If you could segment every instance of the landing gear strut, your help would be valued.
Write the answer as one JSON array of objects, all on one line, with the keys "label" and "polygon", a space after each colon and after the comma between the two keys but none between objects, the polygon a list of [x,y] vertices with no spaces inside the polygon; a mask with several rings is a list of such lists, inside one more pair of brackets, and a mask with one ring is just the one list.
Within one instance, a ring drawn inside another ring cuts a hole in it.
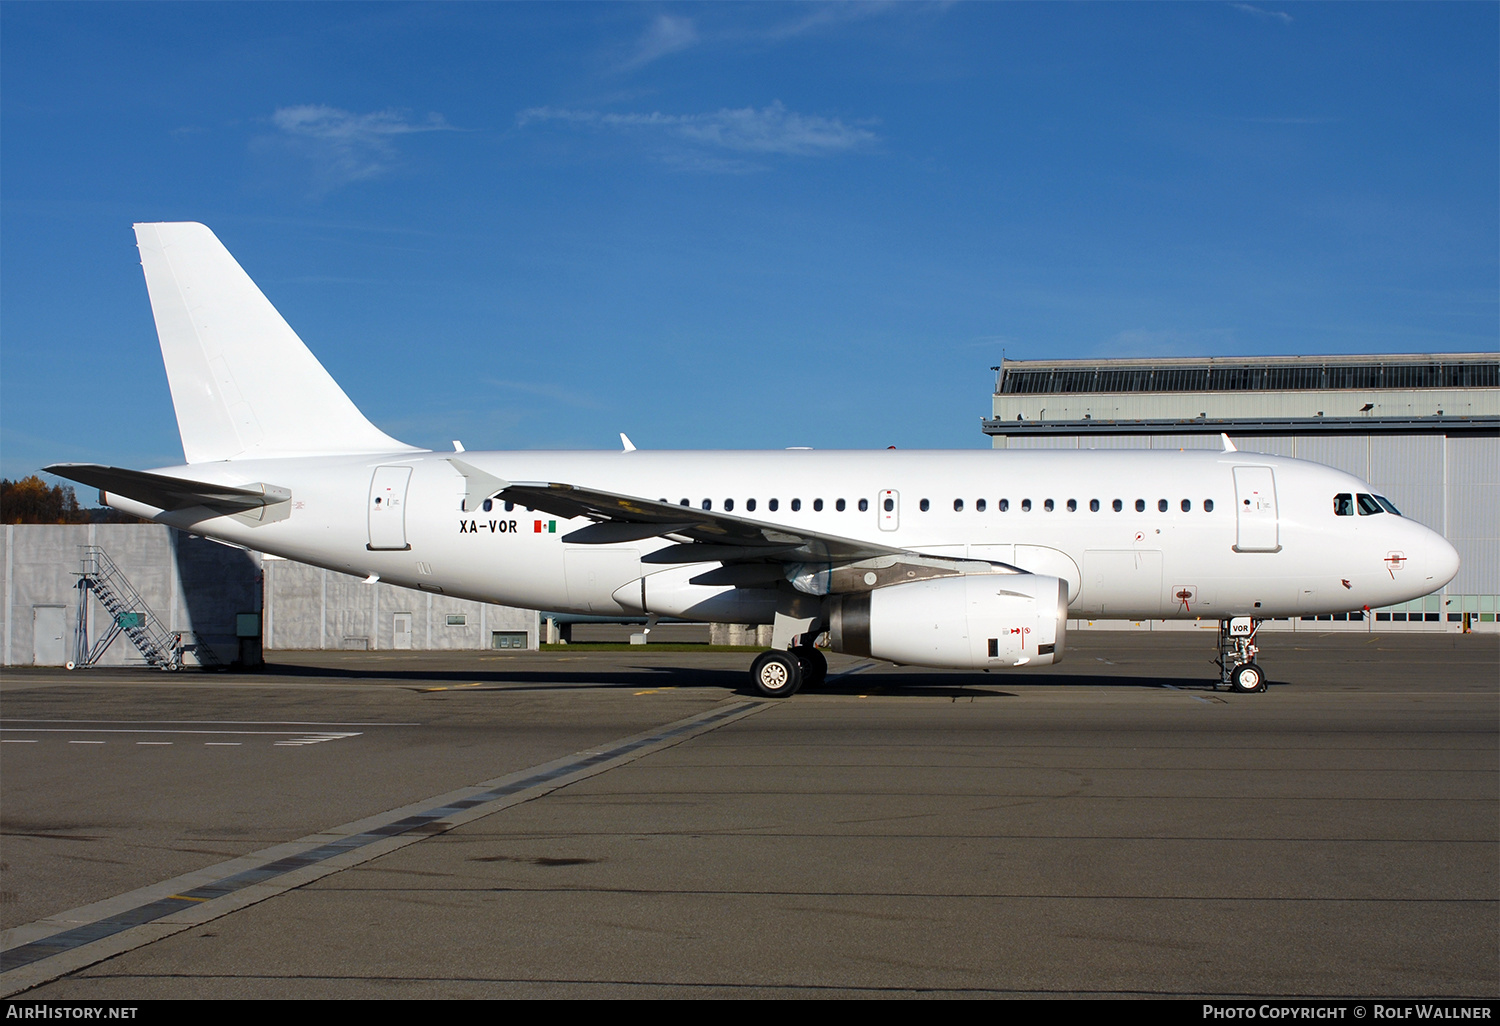
[{"label": "landing gear strut", "polygon": [[1254,638],[1262,621],[1248,617],[1237,617],[1219,621],[1217,662],[1221,670],[1219,686],[1241,693],[1264,692],[1266,685],[1264,672],[1254,660],[1259,651]]},{"label": "landing gear strut", "polygon": [[794,647],[791,652],[800,664],[802,673],[802,687],[815,688],[823,683],[827,672],[827,659],[814,645],[808,645]]}]

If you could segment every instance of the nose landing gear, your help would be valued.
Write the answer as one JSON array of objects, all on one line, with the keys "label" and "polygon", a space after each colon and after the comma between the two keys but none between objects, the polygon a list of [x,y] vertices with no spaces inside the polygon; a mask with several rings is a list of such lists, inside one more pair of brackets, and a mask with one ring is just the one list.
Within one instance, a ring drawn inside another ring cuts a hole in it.
[{"label": "nose landing gear", "polygon": [[1237,617],[1219,621],[1217,662],[1221,670],[1219,686],[1241,693],[1252,693],[1264,691],[1266,686],[1265,672],[1254,661],[1259,651],[1254,638],[1262,621],[1248,617]]}]

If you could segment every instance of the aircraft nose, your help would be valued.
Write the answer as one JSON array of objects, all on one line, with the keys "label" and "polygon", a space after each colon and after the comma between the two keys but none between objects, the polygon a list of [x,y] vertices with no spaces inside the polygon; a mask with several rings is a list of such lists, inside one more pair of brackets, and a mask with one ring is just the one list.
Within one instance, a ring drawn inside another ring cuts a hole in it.
[{"label": "aircraft nose", "polygon": [[1429,536],[1422,555],[1422,570],[1429,584],[1429,591],[1434,591],[1444,586],[1455,577],[1460,567],[1461,561],[1456,549],[1443,537],[1435,532],[1428,531]]}]

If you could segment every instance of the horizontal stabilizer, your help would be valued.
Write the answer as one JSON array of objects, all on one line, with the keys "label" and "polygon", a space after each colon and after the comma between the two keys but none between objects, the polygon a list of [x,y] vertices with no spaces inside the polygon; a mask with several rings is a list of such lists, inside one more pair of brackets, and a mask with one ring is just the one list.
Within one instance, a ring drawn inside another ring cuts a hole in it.
[{"label": "horizontal stabilizer", "polygon": [[205,506],[226,511],[241,511],[288,501],[291,497],[290,489],[261,483],[238,486],[227,486],[120,468],[91,464],[57,464],[44,468],[46,472],[160,509],[170,511]]}]

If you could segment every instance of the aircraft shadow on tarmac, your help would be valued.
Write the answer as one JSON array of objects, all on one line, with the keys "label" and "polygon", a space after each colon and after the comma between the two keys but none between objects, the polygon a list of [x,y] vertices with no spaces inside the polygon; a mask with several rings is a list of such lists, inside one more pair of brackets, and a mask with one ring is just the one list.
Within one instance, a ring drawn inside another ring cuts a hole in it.
[{"label": "aircraft shadow on tarmac", "polygon": [[[331,667],[269,662],[259,671],[261,675],[384,681],[424,690],[458,684],[476,691],[639,689],[675,688],[679,689],[718,688],[751,697],[760,697],[743,669],[648,665],[606,670],[581,667],[566,670],[496,669],[493,665],[477,667],[470,671]],[[811,694],[836,695],[878,694],[929,697],[1015,697],[1014,692],[995,690],[1075,686],[1148,689],[1168,687],[1194,692],[1214,692],[1213,677],[1181,677],[1072,674],[962,673],[926,670],[914,667],[876,675],[831,673],[829,681],[804,691]]]}]

